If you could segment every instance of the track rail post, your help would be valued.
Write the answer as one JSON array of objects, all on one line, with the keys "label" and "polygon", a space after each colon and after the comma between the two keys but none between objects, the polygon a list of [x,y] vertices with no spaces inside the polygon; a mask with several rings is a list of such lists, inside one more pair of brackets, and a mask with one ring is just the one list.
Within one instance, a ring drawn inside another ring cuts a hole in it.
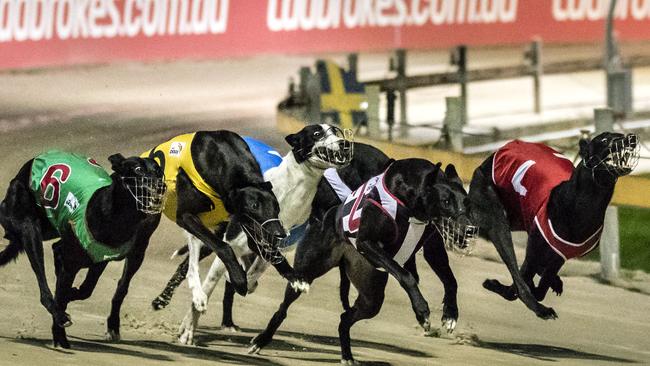
[{"label": "track rail post", "polygon": [[467,111],[468,102],[467,91],[468,78],[467,75],[467,45],[458,45],[452,52],[450,62],[453,65],[457,67],[457,79],[460,86],[460,98],[462,103],[460,113],[462,125],[466,125],[468,120]]},{"label": "track rail post", "polygon": [[542,43],[541,39],[534,39],[524,54],[525,59],[528,61],[533,79],[534,105],[534,112],[538,114],[541,113],[541,78],[543,74],[542,49]]},{"label": "track rail post", "polygon": [[463,137],[462,130],[463,126],[462,121],[462,99],[459,97],[445,97],[446,105],[446,111],[443,123],[443,133],[445,133],[446,142],[453,152],[463,152]]},{"label": "track rail post", "polygon": [[368,105],[366,112],[368,117],[368,136],[372,138],[380,138],[381,134],[380,125],[379,106],[380,102],[380,87],[377,85],[368,85],[365,87],[367,97]]},{"label": "track rail post", "polygon": [[603,231],[600,243],[600,251],[601,273],[602,278],[608,281],[616,280],[619,276],[620,270],[620,244],[619,231],[618,208],[615,206],[608,206],[605,216]]}]

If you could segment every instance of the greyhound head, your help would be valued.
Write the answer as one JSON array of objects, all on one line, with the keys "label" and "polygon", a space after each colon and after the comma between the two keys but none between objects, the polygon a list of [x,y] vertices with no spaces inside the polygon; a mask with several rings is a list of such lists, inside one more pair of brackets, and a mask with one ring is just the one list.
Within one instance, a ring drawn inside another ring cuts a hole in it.
[{"label": "greyhound head", "polygon": [[112,169],[122,185],[133,197],[136,203],[136,208],[140,211],[151,215],[161,213],[164,207],[167,188],[164,179],[164,173],[160,166],[152,159],[148,158],[133,157],[125,158],[120,154],[113,154],[108,159],[111,164]]},{"label": "greyhound head", "polygon": [[579,144],[580,150],[580,155],[583,160],[584,166],[593,171],[595,177],[597,173],[607,172],[614,177],[620,177],[631,173],[638,163],[640,146],[637,135],[633,134],[624,135],[620,133],[608,132],[604,132],[595,137],[590,140],[586,139],[581,139]]},{"label": "greyhound head", "polygon": [[239,223],[242,229],[249,239],[249,247],[267,261],[273,264],[278,263],[284,259],[279,250],[280,240],[286,236],[283,226],[278,217],[280,210],[277,200],[273,192],[271,183],[267,182],[263,182],[236,189],[229,194],[229,204],[234,206],[229,212],[234,213],[231,221]]},{"label": "greyhound head", "polygon": [[413,216],[420,221],[433,223],[441,234],[446,247],[468,255],[474,244],[478,234],[478,227],[471,225],[466,208],[467,192],[463,186],[462,181],[458,175],[454,165],[450,164],[442,172],[440,162],[424,175],[419,189],[419,193],[415,200],[416,204],[412,210]]},{"label": "greyhound head", "polygon": [[300,132],[286,136],[287,143],[292,147],[292,151],[297,162],[301,163],[305,162],[314,167],[319,169],[336,168],[341,168],[347,166],[352,159],[354,147],[351,130],[342,130],[335,126],[323,124],[305,126]]}]

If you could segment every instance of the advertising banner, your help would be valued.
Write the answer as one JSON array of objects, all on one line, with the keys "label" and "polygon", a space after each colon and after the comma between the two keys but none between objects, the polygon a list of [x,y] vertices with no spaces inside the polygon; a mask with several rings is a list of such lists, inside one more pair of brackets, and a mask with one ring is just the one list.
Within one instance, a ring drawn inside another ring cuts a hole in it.
[{"label": "advertising banner", "polygon": [[[476,45],[513,44],[529,42],[533,37],[540,37],[547,43],[591,42],[602,39],[609,0],[305,0],[0,0],[0,69],[24,68],[131,60],[136,61],[250,56],[262,54],[275,54],[387,50],[397,48],[442,48],[459,44]],[[620,40],[637,40],[650,39],[650,0],[618,0],[615,26]]]}]

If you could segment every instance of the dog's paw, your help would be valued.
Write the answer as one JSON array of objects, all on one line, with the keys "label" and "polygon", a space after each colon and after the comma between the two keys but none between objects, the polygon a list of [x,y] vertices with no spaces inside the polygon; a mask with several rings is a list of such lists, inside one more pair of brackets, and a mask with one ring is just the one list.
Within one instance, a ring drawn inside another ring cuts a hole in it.
[{"label": "dog's paw", "polygon": [[441,321],[443,329],[444,329],[448,332],[446,333],[452,333],[455,329],[457,324],[457,320],[458,319],[454,318],[443,317]]},{"label": "dog's paw", "polygon": [[563,292],[563,282],[558,276],[554,282],[550,286],[552,290],[556,295],[557,296],[561,296]]},{"label": "dog's paw", "polygon": [[65,337],[61,339],[54,339],[53,342],[53,347],[56,348],[71,349],[71,346],[68,340]]},{"label": "dog's paw", "polygon": [[310,289],[310,285],[308,282],[301,280],[294,280],[289,282],[291,286],[294,291],[299,292],[308,293]]},{"label": "dog's paw", "polygon": [[536,315],[540,318],[546,320],[558,319],[558,316],[554,309],[546,306],[540,305],[538,310],[536,311]]},{"label": "dog's paw", "polygon": [[197,322],[192,315],[188,313],[183,320],[179,328],[179,337],[178,339],[179,343],[186,345],[194,345],[194,335],[197,323]]},{"label": "dog's paw", "polygon": [[234,324],[226,325],[222,324],[220,329],[223,331],[235,333],[241,332],[241,328]]},{"label": "dog's paw", "polygon": [[247,352],[250,354],[259,354],[262,349],[272,340],[263,333],[261,333],[256,336],[250,341],[250,345]]},{"label": "dog's paw", "polygon": [[193,291],[193,296],[192,303],[194,310],[195,310],[200,313],[205,313],[207,310],[208,297],[207,296],[202,290],[196,290],[198,291]]},{"label": "dog's paw", "polygon": [[420,325],[423,329],[425,333],[427,333],[431,331],[431,323],[429,317],[425,317],[420,323]]},{"label": "dog's paw", "polygon": [[259,354],[262,348],[258,345],[254,343],[250,345],[247,351],[248,354]]},{"label": "dog's paw", "polygon": [[158,296],[153,300],[151,304],[154,311],[162,310],[163,309],[169,305],[169,301],[165,299],[160,296]]},{"label": "dog's paw", "polygon": [[194,345],[194,331],[192,330],[187,329],[182,332],[178,338],[178,342],[181,344],[186,345]]},{"label": "dog's paw", "polygon": [[353,359],[342,359],[341,361],[341,365],[348,366],[357,366],[361,364],[357,361]]},{"label": "dog's paw", "polygon": [[73,323],[69,314],[65,312],[59,311],[54,316],[56,324],[61,327],[69,327],[74,324]]},{"label": "dog's paw", "polygon": [[118,331],[108,329],[104,336],[104,340],[110,342],[117,342],[121,340],[121,337]]}]

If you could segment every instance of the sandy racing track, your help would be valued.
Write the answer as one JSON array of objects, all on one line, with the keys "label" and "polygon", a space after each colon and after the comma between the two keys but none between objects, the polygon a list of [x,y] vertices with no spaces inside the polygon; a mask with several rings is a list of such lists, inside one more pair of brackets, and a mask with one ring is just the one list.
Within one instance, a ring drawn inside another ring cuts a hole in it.
[{"label": "sandy racing track", "polygon": [[[134,279],[122,310],[122,342],[106,343],[103,338],[110,300],[121,272],[121,263],[110,263],[92,298],[68,306],[75,325],[67,329],[73,347],[70,351],[51,348],[50,318],[39,302],[36,282],[25,255],[0,270],[0,365],[195,365],[222,364],[245,365],[323,365],[339,363],[337,324],[342,310],[338,300],[338,274],[335,270],[313,284],[311,292],[295,303],[275,340],[259,355],[246,355],[248,340],[264,327],[281,300],[285,282],[273,271],[264,276],[256,293],[236,300],[235,317],[242,333],[219,331],[222,284],[218,286],[198,334],[198,346],[184,346],[175,342],[176,329],[189,305],[188,288],[181,287],[169,308],[154,313],[149,305],[178,263],[168,259],[169,255],[183,240],[179,229],[164,218],[152,241],[143,266]],[[308,59],[279,64],[286,68],[273,75],[255,69],[255,61],[219,64],[222,84],[212,75],[200,74],[216,65],[200,62],[188,71],[177,65],[160,64],[149,67],[130,65],[26,74],[0,74],[3,89],[0,93],[0,190],[3,197],[8,183],[22,164],[41,150],[56,147],[90,154],[107,167],[106,157],[112,153],[136,154],[182,131],[225,128],[264,139],[286,151],[282,136],[273,128],[273,106],[282,95],[287,75]],[[460,320],[456,333],[435,338],[422,336],[406,296],[395,280],[390,280],[383,309],[375,319],[358,323],[352,331],[355,358],[367,365],[591,365],[650,364],[650,296],[605,285],[592,276],[576,275],[564,277],[564,296],[549,296],[545,302],[560,314],[556,321],[540,321],[520,302],[508,303],[480,287],[486,276],[510,282],[503,264],[482,258],[495,256],[489,243],[482,242],[480,250],[485,256],[461,258],[451,255],[451,263],[459,283]],[[442,285],[419,257],[421,287],[432,309],[432,319],[436,325],[441,313]],[[261,86],[235,83],[236,78],[229,79],[230,69],[243,70],[263,79]],[[182,74],[175,86],[164,89],[157,82],[169,73]],[[45,253],[49,280],[53,284],[51,253],[48,242]],[[138,74],[138,79],[119,86],[119,74]],[[170,103],[192,109],[198,113],[172,113]],[[197,86],[203,81],[212,85],[209,93]],[[224,102],[222,98],[229,90],[237,94]],[[146,101],[136,106],[137,97]],[[159,103],[147,103],[159,97]]]}]

